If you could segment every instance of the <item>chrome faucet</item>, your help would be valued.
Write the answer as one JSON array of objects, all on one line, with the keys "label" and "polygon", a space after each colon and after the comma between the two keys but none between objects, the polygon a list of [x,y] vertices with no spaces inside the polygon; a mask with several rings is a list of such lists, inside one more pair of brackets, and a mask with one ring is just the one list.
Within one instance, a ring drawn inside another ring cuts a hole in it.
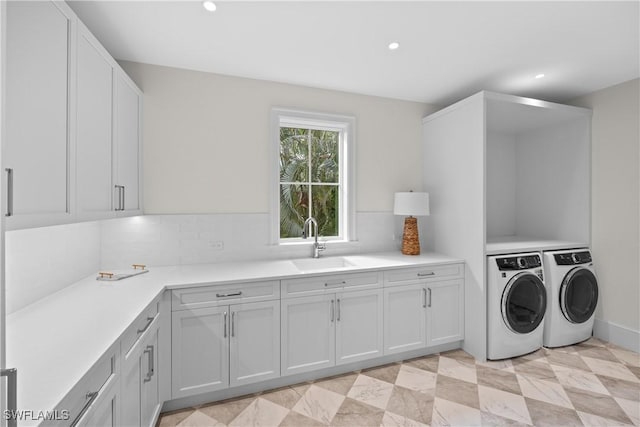
[{"label": "chrome faucet", "polygon": [[313,246],[313,258],[319,258],[320,252],[325,250],[326,248],[325,244],[318,242],[318,235],[319,233],[317,220],[313,217],[310,217],[305,220],[303,227],[302,236],[303,239],[306,239],[310,234],[312,232],[311,225],[313,225],[315,230],[314,234],[315,240]]}]

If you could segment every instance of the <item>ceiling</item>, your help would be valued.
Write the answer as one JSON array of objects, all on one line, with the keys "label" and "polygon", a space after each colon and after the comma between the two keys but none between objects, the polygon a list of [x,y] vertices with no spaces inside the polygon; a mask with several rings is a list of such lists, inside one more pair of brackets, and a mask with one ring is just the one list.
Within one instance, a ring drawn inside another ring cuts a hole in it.
[{"label": "ceiling", "polygon": [[[495,2],[475,1],[217,1],[217,12],[206,12],[199,1],[93,1],[69,1],[72,8],[116,59],[125,60],[393,98],[445,105],[484,89],[560,102],[635,78],[640,77],[640,1],[499,1]],[[399,49],[391,52],[387,47],[392,40],[400,43]],[[533,77],[545,73],[544,78]]]}]

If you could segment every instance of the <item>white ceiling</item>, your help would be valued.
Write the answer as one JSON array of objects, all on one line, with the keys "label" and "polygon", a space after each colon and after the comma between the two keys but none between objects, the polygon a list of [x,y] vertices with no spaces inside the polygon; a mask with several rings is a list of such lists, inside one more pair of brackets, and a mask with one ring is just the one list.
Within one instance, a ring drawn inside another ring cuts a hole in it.
[{"label": "white ceiling", "polygon": [[[200,1],[69,1],[71,7],[112,54],[118,59],[373,95],[445,105],[484,89],[560,102],[640,76],[640,1],[570,1],[566,2],[516,1],[504,2],[462,1],[218,1],[216,13],[205,12]],[[400,49],[391,52],[386,46],[392,41],[399,41]],[[546,74],[541,80],[533,77],[540,73]]]}]

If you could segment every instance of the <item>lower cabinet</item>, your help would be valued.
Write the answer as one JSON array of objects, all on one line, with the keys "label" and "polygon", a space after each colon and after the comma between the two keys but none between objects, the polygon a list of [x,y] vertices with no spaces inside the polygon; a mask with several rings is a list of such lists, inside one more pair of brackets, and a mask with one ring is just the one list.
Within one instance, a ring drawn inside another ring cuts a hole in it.
[{"label": "lower cabinet", "polygon": [[425,282],[389,287],[384,289],[385,308],[384,323],[385,345],[384,354],[393,354],[462,340],[464,336],[463,312],[464,308],[463,287],[463,279],[432,282]]},{"label": "lower cabinet", "polygon": [[115,383],[112,387],[108,388],[86,415],[76,424],[71,424],[72,426],[85,427],[118,427],[122,425],[118,420],[118,408],[120,403],[119,394],[118,383]]},{"label": "lower cabinet", "polygon": [[159,333],[157,325],[148,329],[144,337],[139,340],[123,358],[122,380],[122,399],[121,426],[139,426],[144,427],[153,426],[162,403],[159,396],[158,366],[159,338]]},{"label": "lower cabinet", "polygon": [[345,291],[322,295],[285,299],[281,302],[282,320],[281,324],[282,348],[282,375],[300,373],[381,356],[383,352],[383,293],[382,288],[358,291]]},{"label": "lower cabinet", "polygon": [[280,375],[280,301],[277,300],[173,311],[172,316],[172,397],[177,398],[275,378]]}]

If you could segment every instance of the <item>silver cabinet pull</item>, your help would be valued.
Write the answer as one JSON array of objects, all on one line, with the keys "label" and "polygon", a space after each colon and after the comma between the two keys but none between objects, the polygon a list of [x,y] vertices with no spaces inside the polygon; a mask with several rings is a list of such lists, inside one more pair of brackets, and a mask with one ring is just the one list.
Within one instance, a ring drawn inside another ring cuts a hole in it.
[{"label": "silver cabinet pull", "polygon": [[149,327],[155,318],[156,317],[147,317],[147,322],[145,326],[141,329],[139,329],[137,330],[137,334],[143,334]]},{"label": "silver cabinet pull", "polygon": [[331,282],[325,282],[324,286],[327,287],[337,286],[341,286],[346,285],[346,281],[341,281],[337,282],[329,283]]},{"label": "silver cabinet pull", "polygon": [[426,288],[422,288],[423,294],[423,305],[422,303],[423,308],[426,308],[427,306],[427,292]]},{"label": "silver cabinet pull", "polygon": [[10,415],[10,417],[7,422],[7,427],[17,427],[17,370],[15,367],[10,369],[5,369],[0,371],[0,376],[7,376],[7,410]]},{"label": "silver cabinet pull", "polygon": [[234,337],[235,335],[235,312],[232,312],[231,315],[231,337]]},{"label": "silver cabinet pull", "polygon": [[427,307],[431,307],[432,303],[432,292],[431,288],[429,288],[427,289],[428,293],[428,302]]},{"label": "silver cabinet pull", "polygon": [[236,296],[240,296],[242,295],[242,291],[239,291],[239,292],[224,294],[222,294],[216,293],[216,297],[219,298],[229,297]]},{"label": "silver cabinet pull", "polygon": [[340,299],[337,299],[337,321],[340,321]]},{"label": "silver cabinet pull", "polygon": [[333,299],[331,300],[330,313],[331,313],[330,316],[331,322],[334,322],[334,301]]},{"label": "silver cabinet pull", "polygon": [[419,277],[423,277],[434,276],[435,274],[435,272],[428,272],[424,273],[417,273],[418,278]]},{"label": "silver cabinet pull", "polygon": [[226,310],[223,314],[224,321],[223,328],[223,337],[226,338],[227,336],[227,314]]},{"label": "silver cabinet pull", "polygon": [[125,186],[121,186],[121,211],[124,211],[125,209],[125,199],[126,201],[125,194]]},{"label": "silver cabinet pull", "polygon": [[119,185],[115,185],[115,187],[117,191],[117,195],[118,201],[117,206],[114,211],[122,211],[124,210],[123,193],[124,186]]},{"label": "silver cabinet pull", "polygon": [[5,216],[10,217],[8,216],[13,216],[13,168],[6,168],[5,170],[7,173],[7,208]]},{"label": "silver cabinet pull", "polygon": [[76,418],[73,421],[70,425],[70,427],[75,427],[89,408],[93,402],[98,396],[99,393],[97,391],[95,392],[88,392],[85,397],[87,401]]},{"label": "silver cabinet pull", "polygon": [[144,382],[148,382],[152,380],[151,379],[155,372],[154,361],[154,346],[152,345],[148,345],[144,351],[145,354],[148,354],[148,370],[145,380],[144,378]]}]

